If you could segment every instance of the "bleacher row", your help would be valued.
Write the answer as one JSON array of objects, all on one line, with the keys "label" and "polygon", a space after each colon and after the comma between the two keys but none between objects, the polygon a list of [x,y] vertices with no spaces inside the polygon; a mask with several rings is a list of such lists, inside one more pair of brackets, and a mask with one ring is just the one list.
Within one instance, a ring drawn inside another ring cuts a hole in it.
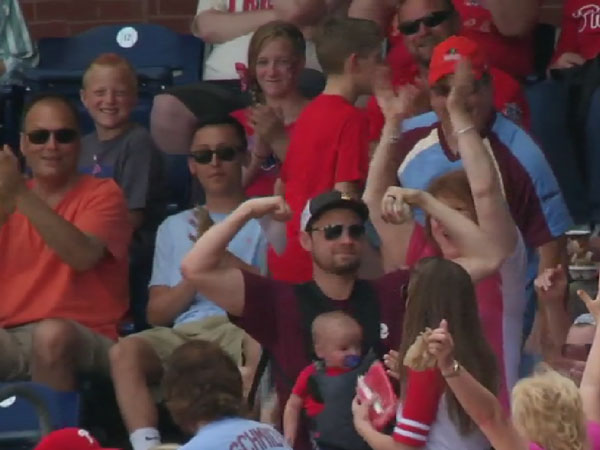
[{"label": "bleacher row", "polygon": [[[138,102],[132,114],[132,120],[148,127],[153,97],[171,86],[186,84],[201,80],[204,55],[204,43],[195,36],[177,33],[163,26],[151,24],[120,24],[100,26],[68,38],[43,38],[38,41],[40,59],[37,67],[26,71],[23,86],[3,86],[1,94],[2,141],[18,151],[20,125],[22,108],[29,98],[41,92],[51,91],[65,95],[77,105],[83,135],[93,131],[93,124],[79,98],[83,73],[95,57],[102,53],[116,53],[126,58],[136,70],[138,77]],[[103,441],[112,441],[109,437],[124,431],[111,387],[106,379],[86,378],[82,380],[80,394],[56,392],[44,386],[32,383],[0,383],[0,449],[29,449],[45,434],[54,429],[72,426],[85,426]],[[165,155],[166,171],[168,183],[168,200],[170,213],[186,208],[190,199],[190,179],[186,155]]]}]

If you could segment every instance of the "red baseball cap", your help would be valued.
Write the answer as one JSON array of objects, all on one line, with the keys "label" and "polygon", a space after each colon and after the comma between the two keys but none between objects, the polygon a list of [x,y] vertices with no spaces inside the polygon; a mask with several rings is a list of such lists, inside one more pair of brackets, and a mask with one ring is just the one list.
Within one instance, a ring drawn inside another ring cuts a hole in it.
[{"label": "red baseball cap", "polygon": [[470,60],[473,72],[476,79],[480,79],[484,73],[488,70],[488,66],[485,55],[479,46],[473,41],[467,38],[460,36],[452,36],[439,44],[434,48],[429,67],[429,72],[428,79],[429,85],[433,85],[439,81],[443,77],[454,73],[456,65],[461,59],[466,58]]},{"label": "red baseball cap", "polygon": [[120,450],[101,447],[97,440],[86,430],[78,428],[66,428],[54,431],[43,438],[34,450]]}]

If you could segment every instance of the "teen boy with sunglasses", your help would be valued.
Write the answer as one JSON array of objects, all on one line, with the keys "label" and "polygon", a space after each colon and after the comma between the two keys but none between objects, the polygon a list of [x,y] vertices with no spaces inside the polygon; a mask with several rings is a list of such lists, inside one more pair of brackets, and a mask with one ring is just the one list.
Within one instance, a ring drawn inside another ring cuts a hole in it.
[{"label": "teen boy with sunglasses", "polygon": [[[243,203],[223,221],[209,229],[197,242],[182,264],[182,275],[200,292],[228,311],[231,320],[258,341],[272,356],[276,388],[280,404],[285,405],[297,376],[311,361],[312,348],[310,339],[312,322],[318,314],[339,309],[348,312],[363,328],[363,350],[372,349],[380,356],[399,345],[401,338],[409,271],[404,269],[394,271],[376,280],[368,281],[356,279],[366,241],[364,224],[368,217],[368,209],[364,203],[347,194],[334,190],[316,196],[307,203],[300,217],[300,240],[302,247],[311,255],[313,280],[307,283],[295,284],[269,279],[239,269],[222,267],[220,261],[229,242],[249,221],[269,216],[277,220],[289,220],[291,216],[290,208],[281,197],[254,198]],[[499,267],[502,258],[491,258],[483,241],[473,245],[474,237],[467,218],[449,208],[441,208],[434,215],[461,238],[456,241],[473,246],[466,268],[474,273],[480,270],[479,276],[489,275]],[[304,428],[295,444],[294,449],[309,449]],[[486,267],[481,267],[480,261],[486,258]]]},{"label": "teen boy with sunglasses", "polygon": [[[149,385],[158,385],[162,377],[165,361],[176,348],[190,340],[201,339],[216,342],[241,366],[245,364],[251,373],[258,360],[259,346],[248,339],[242,331],[230,323],[224,310],[211,301],[211,297],[198,292],[191,282],[182,279],[180,265],[185,255],[193,246],[192,236],[196,236],[213,223],[221,222],[246,199],[242,185],[242,165],[246,156],[245,131],[240,123],[227,115],[207,119],[200,123],[194,133],[190,151],[189,170],[204,188],[206,202],[203,207],[185,211],[167,218],[158,228],[147,312],[147,320],[155,328],[123,338],[111,351],[111,369],[119,405],[134,450],[146,450],[160,443],[157,412]],[[266,241],[259,223],[253,220],[244,225],[230,242],[228,249],[243,267],[256,272],[266,267]]]},{"label": "teen boy with sunglasses", "polygon": [[127,255],[131,234],[125,201],[120,190],[113,180],[101,180],[77,173],[77,162],[80,152],[80,137],[76,110],[65,97],[49,94],[34,98],[26,107],[20,145],[32,176],[27,182],[19,171],[16,158],[7,147],[0,153],[0,381],[31,378],[61,391],[76,390],[76,375],[82,371],[108,372],[108,350],[117,337],[117,326],[128,307],[127,272]]}]

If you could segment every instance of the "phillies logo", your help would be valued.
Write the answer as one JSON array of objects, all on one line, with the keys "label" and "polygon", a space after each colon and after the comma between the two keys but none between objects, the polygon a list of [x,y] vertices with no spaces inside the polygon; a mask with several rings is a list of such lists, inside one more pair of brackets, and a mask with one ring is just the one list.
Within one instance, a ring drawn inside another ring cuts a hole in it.
[{"label": "phillies logo", "polygon": [[576,19],[582,19],[579,27],[578,32],[582,32],[586,30],[586,29],[591,30],[600,29],[600,6],[593,4],[589,4],[580,8],[580,9],[573,13],[573,17]]},{"label": "phillies logo", "polygon": [[229,0],[229,11],[232,12],[249,11],[269,9],[273,7],[270,0]]}]

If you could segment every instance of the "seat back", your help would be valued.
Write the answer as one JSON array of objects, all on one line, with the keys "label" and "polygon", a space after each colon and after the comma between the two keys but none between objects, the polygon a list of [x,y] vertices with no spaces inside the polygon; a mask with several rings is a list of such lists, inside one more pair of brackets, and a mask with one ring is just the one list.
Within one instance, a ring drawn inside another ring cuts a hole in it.
[{"label": "seat back", "polygon": [[30,382],[19,382],[17,383],[0,383],[0,448],[16,448],[26,443],[35,443],[43,436],[55,429],[78,426],[79,422],[79,394],[71,392],[59,392],[41,384]]}]

